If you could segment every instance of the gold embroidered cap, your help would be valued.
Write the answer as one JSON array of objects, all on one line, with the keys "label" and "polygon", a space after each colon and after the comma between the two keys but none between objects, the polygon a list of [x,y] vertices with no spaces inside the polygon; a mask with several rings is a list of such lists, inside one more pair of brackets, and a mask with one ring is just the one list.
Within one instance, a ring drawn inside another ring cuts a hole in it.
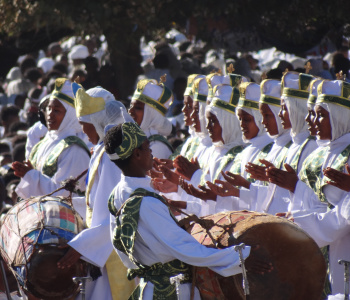
[{"label": "gold embroidered cap", "polygon": [[287,96],[299,98],[307,100],[309,97],[309,93],[308,89],[310,82],[315,78],[311,75],[302,73],[292,72],[288,72],[285,72],[283,76],[281,81],[282,87],[282,96]]},{"label": "gold embroidered cap", "polygon": [[309,91],[308,104],[315,105],[317,97],[317,89],[319,85],[323,80],[318,78],[311,81],[308,89]]},{"label": "gold embroidered cap", "polygon": [[277,80],[270,79],[266,79],[261,82],[260,87],[260,98],[259,103],[260,103],[277,106],[281,106],[281,82]]},{"label": "gold embroidered cap", "polygon": [[257,110],[259,109],[260,91],[260,87],[258,84],[251,82],[244,82],[240,84],[239,89],[240,96],[238,104],[238,107],[247,108],[249,108]]},{"label": "gold embroidered cap", "polygon": [[134,149],[139,148],[147,138],[146,134],[141,130],[137,123],[130,122],[126,122],[122,124],[122,143],[115,149],[113,154],[107,154],[111,160],[117,160],[119,159],[124,160],[131,156]]},{"label": "gold embroidered cap", "polygon": [[65,78],[57,78],[55,81],[55,86],[53,92],[51,93],[50,100],[55,99],[57,99],[65,102],[69,105],[73,107],[75,107],[74,102],[74,97],[71,85],[71,81]]},{"label": "gold embroidered cap", "polygon": [[330,103],[338,105],[348,109],[350,109],[350,84],[342,80],[336,80],[332,81],[324,80],[318,85],[317,90],[318,94],[317,98],[316,103]]},{"label": "gold embroidered cap", "polygon": [[77,118],[95,113],[101,111],[105,109],[105,101],[103,97],[93,97],[86,93],[85,89],[80,85],[74,82],[72,84],[72,88],[75,99],[75,105]]},{"label": "gold embroidered cap", "polygon": [[195,80],[199,78],[203,78],[205,77],[204,75],[196,74],[192,74],[188,76],[187,81],[187,86],[184,93],[184,96],[188,96],[193,97],[193,89],[192,87]]},{"label": "gold embroidered cap", "polygon": [[219,84],[214,87],[213,93],[214,91],[214,96],[211,101],[210,106],[219,108],[227,111],[234,114],[239,100],[239,93],[238,89],[226,84]]},{"label": "gold embroidered cap", "polygon": [[133,95],[132,100],[137,100],[142,102],[150,106],[160,112],[164,117],[170,104],[172,103],[173,95],[170,89],[166,87],[163,83],[159,83],[155,80],[151,79],[143,79],[138,82],[137,87]]}]

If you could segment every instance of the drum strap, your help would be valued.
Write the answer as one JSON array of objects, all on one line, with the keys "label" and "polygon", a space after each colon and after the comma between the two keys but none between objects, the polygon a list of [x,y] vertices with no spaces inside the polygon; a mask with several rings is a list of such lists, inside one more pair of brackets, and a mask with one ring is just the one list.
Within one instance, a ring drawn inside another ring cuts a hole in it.
[{"label": "drum strap", "polygon": [[[309,187],[313,189],[315,193],[318,197],[321,202],[326,202],[330,205],[327,200],[325,195],[323,192],[323,188],[326,184],[329,179],[325,176],[322,177],[321,174],[324,162],[327,157],[327,152],[329,149],[329,147],[323,147],[317,149],[305,159],[302,168],[300,172],[300,180],[306,183]],[[335,169],[342,172],[350,155],[350,145],[348,145],[334,160],[330,167]]]},{"label": "drum strap", "polygon": [[[151,266],[142,265],[133,257],[134,247],[138,224],[140,208],[143,197],[150,196],[155,198],[166,204],[164,198],[159,195],[140,188],[136,190],[131,194],[129,199],[125,202],[121,210],[117,211],[114,205],[114,193],[112,192],[109,201],[110,212],[115,216],[117,225],[113,235],[113,243],[116,248],[126,254],[133,263],[139,267],[136,269],[128,269],[128,275],[129,281],[137,276],[143,278],[145,282],[139,285],[132,294],[129,299],[142,299],[142,295],[147,282],[152,282],[154,286],[153,300],[157,300],[164,299],[175,300],[177,299],[176,290],[174,285],[170,284],[170,277],[180,274],[185,274],[185,282],[190,282],[191,278],[190,266],[178,260],[174,260],[164,264],[160,263],[157,263]],[[123,218],[119,218],[119,211],[123,216]],[[172,214],[169,210],[173,218],[176,220]]]},{"label": "drum strap", "polygon": [[168,141],[164,136],[157,134],[153,135],[152,135],[148,137],[148,139],[150,142],[157,141],[161,142],[167,146],[171,152],[174,152],[174,150],[170,143]]}]

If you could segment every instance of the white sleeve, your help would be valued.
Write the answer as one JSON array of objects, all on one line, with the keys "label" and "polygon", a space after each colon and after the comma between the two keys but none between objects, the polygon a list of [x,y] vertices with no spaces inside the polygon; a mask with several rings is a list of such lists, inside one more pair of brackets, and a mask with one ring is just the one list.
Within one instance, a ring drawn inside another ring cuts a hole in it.
[{"label": "white sleeve", "polygon": [[[48,194],[61,187],[61,182],[72,177],[76,177],[89,167],[90,158],[86,151],[79,146],[73,145],[63,151],[59,157],[57,162],[58,166],[57,171],[52,178],[49,177],[43,174],[39,171],[35,169],[28,171],[22,179],[16,189],[17,194],[24,199],[26,199],[32,196],[40,196]],[[83,191],[85,190],[85,175],[79,181],[79,189]],[[65,190],[61,190],[53,195],[58,196],[68,196],[69,192]]]},{"label": "white sleeve", "polygon": [[[141,205],[138,229],[140,235],[161,262],[169,261],[170,256],[191,265],[198,266],[208,267],[223,276],[230,276],[241,272],[240,263],[238,253],[234,251],[233,247],[227,248],[222,250],[218,249],[208,248],[200,244],[188,233],[179,227],[171,217],[166,206],[157,199],[150,197],[144,197]],[[250,254],[250,246],[244,250],[244,259]]]},{"label": "white sleeve", "polygon": [[100,267],[104,266],[111,253],[113,248],[110,236],[110,213],[108,207],[108,200],[111,192],[120,179],[121,172],[114,163],[110,161],[106,154],[104,154],[98,168],[99,176],[98,182],[93,184],[97,184],[96,189],[94,189],[94,203],[92,216],[91,227],[84,230],[68,243],[69,245],[74,248],[85,257]]},{"label": "white sleeve", "polygon": [[150,147],[152,150],[152,155],[157,158],[162,159],[168,159],[169,157],[172,153],[168,146],[163,143],[164,142],[157,141],[153,141],[150,143]]}]

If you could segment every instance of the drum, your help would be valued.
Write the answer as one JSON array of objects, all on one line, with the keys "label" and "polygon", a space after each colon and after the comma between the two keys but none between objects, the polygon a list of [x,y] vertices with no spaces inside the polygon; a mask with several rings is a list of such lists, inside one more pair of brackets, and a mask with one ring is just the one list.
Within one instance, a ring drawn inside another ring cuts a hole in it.
[{"label": "drum", "polygon": [[[193,224],[186,229],[197,241],[208,247],[224,248],[242,243],[253,246],[260,245],[258,249],[250,254],[263,261],[272,263],[274,268],[270,273],[260,274],[248,272],[248,281],[250,289],[250,299],[259,300],[299,300],[303,299],[314,300],[320,300],[326,275],[326,263],[320,250],[312,238],[294,223],[286,219],[262,213],[243,211],[237,212],[225,212],[203,217],[206,225]],[[241,274],[225,278],[207,268],[195,267],[195,282],[203,300],[244,299]]]},{"label": "drum", "polygon": [[83,220],[73,207],[68,199],[61,197],[46,196],[32,198],[20,202],[10,209],[6,216],[1,220],[0,227],[0,251],[3,258],[21,286],[27,294],[31,294],[40,299],[55,300],[69,299],[78,293],[79,285],[73,282],[72,278],[77,277],[86,276],[85,263],[79,259],[79,263],[70,268],[62,269],[57,269],[57,262],[68,250],[67,243],[84,228]]}]

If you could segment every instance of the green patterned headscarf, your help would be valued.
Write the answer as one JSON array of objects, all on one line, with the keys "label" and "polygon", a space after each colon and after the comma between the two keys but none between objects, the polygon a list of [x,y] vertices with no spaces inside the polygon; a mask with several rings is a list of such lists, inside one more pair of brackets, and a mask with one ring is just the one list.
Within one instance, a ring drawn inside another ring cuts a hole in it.
[{"label": "green patterned headscarf", "polygon": [[114,153],[108,155],[111,160],[117,160],[119,159],[124,160],[131,156],[134,149],[139,148],[147,138],[145,134],[136,123],[128,122],[122,124],[122,143],[115,150],[114,148]]}]

